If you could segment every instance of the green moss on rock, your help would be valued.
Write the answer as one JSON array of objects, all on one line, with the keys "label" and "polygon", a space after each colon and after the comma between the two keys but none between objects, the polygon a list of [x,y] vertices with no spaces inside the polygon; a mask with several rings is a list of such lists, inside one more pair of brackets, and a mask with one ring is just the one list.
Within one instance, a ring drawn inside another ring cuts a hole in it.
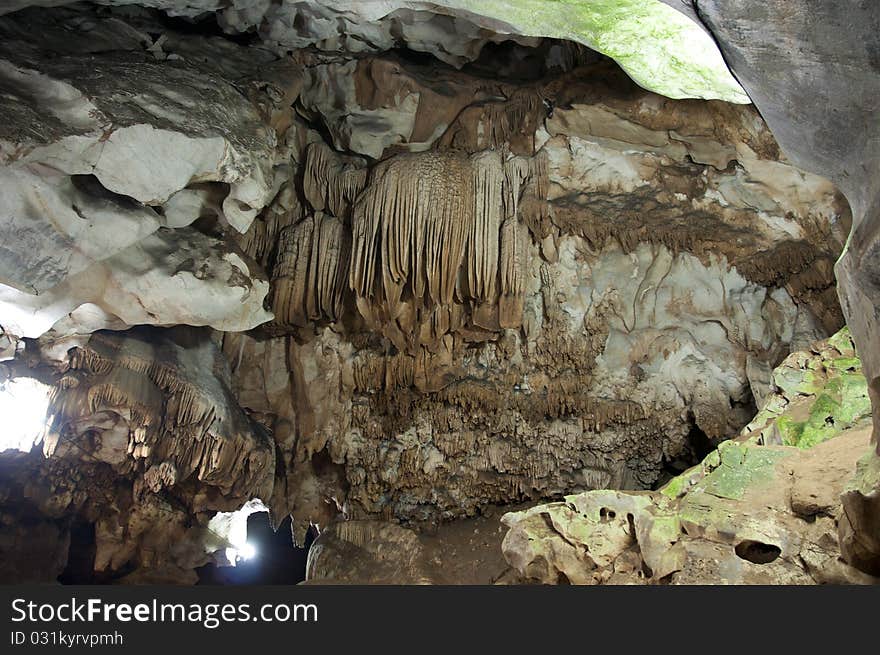
[{"label": "green moss on rock", "polygon": [[808,448],[831,438],[871,416],[871,409],[866,380],[848,328],[844,328],[824,341],[814,344],[810,351],[796,352],[789,356],[773,373],[774,392],[768,398],[763,408],[744,431],[753,442],[772,443]]},{"label": "green moss on rock", "polygon": [[670,499],[675,499],[680,497],[686,493],[695,485],[707,475],[721,464],[721,456],[717,449],[707,455],[701,463],[687,470],[669,481],[659,490],[662,495]]},{"label": "green moss on rock", "polygon": [[826,340],[828,344],[839,352],[842,356],[856,358],[856,353],[855,346],[852,340],[849,328],[845,326],[840,330]]},{"label": "green moss on rock", "polygon": [[[804,471],[816,471],[815,463],[848,473],[852,462],[849,440],[809,454],[801,451],[850,429],[848,438],[866,438],[859,422],[869,419],[871,410],[864,375],[847,329],[812,346],[810,351],[793,353],[773,374],[781,383],[753,422],[738,438],[722,443],[700,463],[669,481],[659,492],[590,491],[566,497],[565,503],[554,503],[505,516],[504,523],[514,528],[505,540],[505,557],[514,552],[519,559],[544,573],[532,577],[555,582],[557,569],[574,583],[612,582],[637,554],[658,581],[674,574],[686,581],[697,570],[702,576],[724,561],[724,571],[733,581],[764,580],[757,573],[771,571],[770,563],[760,563],[741,557],[735,546],[751,541],[776,547],[780,553],[772,571],[786,580],[814,580],[804,572],[785,578],[800,565],[808,569],[817,562],[832,562],[834,575],[844,575],[838,563],[837,530],[829,516],[817,521],[815,512],[804,510],[818,504],[817,496],[800,489],[797,508],[794,501],[797,482],[811,479]],[[880,486],[880,456],[873,450],[859,461],[856,473],[845,488],[868,494]],[[814,540],[804,547],[804,532],[815,527]],[[831,506],[839,496],[836,490],[824,504]],[[816,552],[828,552],[815,560]]]},{"label": "green moss on rock", "polygon": [[771,482],[774,475],[776,464],[782,459],[791,455],[791,451],[754,445],[733,441],[721,443],[718,449],[722,463],[713,470],[697,485],[696,490],[724,498],[735,500],[742,498],[747,489]]},{"label": "green moss on rock", "polygon": [[658,0],[438,0],[437,4],[465,10],[511,26],[513,31],[526,35],[566,39],[581,43],[616,60],[632,79],[644,88],[672,98],[701,98],[748,104],[751,100],[729,71],[717,46],[710,36],[685,15]]}]

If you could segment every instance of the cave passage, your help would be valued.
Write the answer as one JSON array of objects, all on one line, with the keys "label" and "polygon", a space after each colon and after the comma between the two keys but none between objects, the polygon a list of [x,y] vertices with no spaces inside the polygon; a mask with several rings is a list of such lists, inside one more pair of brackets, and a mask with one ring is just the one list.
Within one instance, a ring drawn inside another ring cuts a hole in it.
[{"label": "cave passage", "polygon": [[70,529],[70,547],[66,566],[58,578],[58,582],[65,585],[80,585],[93,584],[97,582],[94,568],[96,551],[95,524],[81,519],[74,521]]},{"label": "cave passage", "polygon": [[247,517],[247,545],[251,548],[247,558],[239,557],[234,566],[218,566],[212,563],[198,569],[199,583],[203,585],[218,584],[241,585],[247,584],[270,585],[288,585],[297,584],[305,580],[307,558],[309,549],[317,534],[317,530],[312,525],[306,532],[305,542],[301,547],[295,544],[292,531],[292,521],[288,515],[277,529],[273,529],[268,512],[254,512]]}]

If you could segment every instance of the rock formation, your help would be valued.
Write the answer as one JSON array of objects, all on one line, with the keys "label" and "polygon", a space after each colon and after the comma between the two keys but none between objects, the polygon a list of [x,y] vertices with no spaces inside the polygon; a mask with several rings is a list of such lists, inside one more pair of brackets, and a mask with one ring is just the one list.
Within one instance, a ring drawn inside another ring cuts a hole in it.
[{"label": "rock formation", "polygon": [[[0,382],[34,378],[48,388],[48,427],[32,452],[0,452],[0,543],[5,579],[57,579],[84,538],[92,546],[94,580],[192,582],[205,562],[225,563],[231,538],[210,526],[215,515],[265,505],[278,525],[291,515],[300,544],[310,522],[323,528],[308,561],[311,581],[361,579],[370,567],[380,582],[388,548],[407,553],[402,582],[454,581],[435,572],[425,534],[447,535],[498,507],[559,500],[506,518],[505,555],[521,580],[586,582],[661,581],[800,582],[864,581],[877,573],[872,460],[850,482],[866,433],[876,366],[871,353],[870,208],[861,166],[843,158],[824,132],[798,144],[781,106],[801,89],[788,80],[774,96],[744,35],[754,21],[744,0],[695,3],[694,11],[658,1],[602,3],[602,11],[580,12],[577,2],[345,2],[338,0],[275,3],[100,0],[92,5],[18,0],[0,11],[0,104],[10,118],[0,128]],[[862,117],[873,76],[837,104]],[[847,66],[818,35],[814,49],[831,68]],[[23,545],[34,538],[44,544],[34,568],[21,562]],[[835,464],[814,489],[804,482],[823,456]],[[754,517],[750,501],[772,491],[772,516]],[[710,491],[730,478],[746,482],[733,498]],[[842,327],[845,315],[864,357],[864,372]],[[769,569],[738,552],[778,555]],[[699,568],[712,557],[735,563],[723,571]],[[733,529],[713,523],[716,512],[735,517]],[[800,119],[814,123],[814,100]],[[590,554],[571,547],[575,532]],[[766,8],[768,26],[783,20]]]},{"label": "rock formation", "polygon": [[[676,477],[657,492],[592,491],[566,497],[564,501],[505,515],[502,520],[510,529],[502,542],[506,559],[525,580],[542,583],[605,584],[703,584],[710,582],[741,584],[875,583],[879,580],[843,562],[837,536],[839,526],[850,527],[840,503],[841,494],[858,486],[860,480],[853,475],[860,457],[870,462],[870,417],[865,383],[847,333],[843,332],[809,352],[794,353],[773,375],[776,391],[755,421],[735,440],[725,442],[699,465]],[[839,404],[828,402],[844,388],[860,384],[862,403],[846,394]],[[810,404],[807,425],[796,422],[804,412],[804,403]],[[814,418],[821,416],[823,435],[813,432]],[[768,415],[775,416],[770,424],[758,429]]]}]

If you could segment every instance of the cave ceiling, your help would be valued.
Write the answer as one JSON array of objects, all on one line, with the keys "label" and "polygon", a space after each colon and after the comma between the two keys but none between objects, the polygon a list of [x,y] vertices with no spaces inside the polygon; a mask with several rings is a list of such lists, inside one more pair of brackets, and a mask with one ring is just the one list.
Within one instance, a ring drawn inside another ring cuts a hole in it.
[{"label": "cave ceiling", "polygon": [[[867,2],[842,13],[832,2],[723,0],[538,0],[332,1],[12,0],[0,8],[0,377],[38,379],[51,417],[41,443],[29,452],[3,453],[3,525],[30,525],[0,533],[0,552],[17,553],[33,534],[43,541],[36,569],[8,557],[1,573],[9,579],[62,575],[76,524],[94,531],[94,569],[105,581],[194,582],[196,568],[223,558],[216,514],[260,506],[276,518],[291,516],[300,542],[308,524],[333,525],[336,549],[385,538],[415,552],[427,546],[384,521],[411,528],[482,516],[483,509],[609,488],[622,508],[634,502],[624,491],[657,490],[724,441],[755,433],[755,417],[795,403],[784,387],[784,371],[811,368],[817,344],[848,325],[862,360],[844,382],[830,381],[838,360],[858,360],[849,340],[819,362],[824,384],[847,391],[835,430],[863,430],[845,442],[865,446],[869,401],[877,392],[877,179],[878,16]],[[820,552],[823,563],[842,554],[869,572],[878,553],[852,534],[872,531],[868,483],[833,508],[811,539],[827,542],[843,510],[841,545]],[[782,546],[781,580],[857,579],[829,566],[796,564],[808,548]],[[525,569],[542,555],[522,546],[536,525],[528,512],[506,520],[519,544],[504,551]],[[720,545],[678,548],[698,560]],[[652,561],[688,572],[687,564],[651,553]],[[758,445],[790,448],[778,430]],[[535,577],[545,580],[572,565],[567,559]],[[638,506],[644,522],[670,507]],[[833,451],[834,462],[853,467],[851,454]],[[344,566],[330,549],[324,567]],[[841,30],[859,36],[843,48]]]}]

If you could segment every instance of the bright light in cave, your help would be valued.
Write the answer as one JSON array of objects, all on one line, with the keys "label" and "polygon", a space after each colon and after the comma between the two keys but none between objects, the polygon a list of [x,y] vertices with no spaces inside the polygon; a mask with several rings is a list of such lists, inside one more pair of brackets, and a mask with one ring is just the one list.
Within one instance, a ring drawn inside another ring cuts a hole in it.
[{"label": "bright light in cave", "polygon": [[42,438],[45,429],[49,398],[49,387],[31,378],[16,378],[0,384],[0,451],[15,449],[25,452],[30,451],[34,444]]},{"label": "bright light in cave", "polygon": [[209,539],[205,549],[209,552],[214,552],[218,547],[225,548],[225,556],[229,563],[234,566],[239,562],[249,560],[259,556],[256,547],[247,541],[247,518],[251,513],[268,511],[265,505],[258,499],[253,499],[247,502],[239,511],[217,513],[210,521],[208,525]]},{"label": "bright light in cave", "polygon": [[245,561],[249,560],[257,556],[257,551],[254,545],[250,543],[245,543],[237,553],[238,557]]}]

